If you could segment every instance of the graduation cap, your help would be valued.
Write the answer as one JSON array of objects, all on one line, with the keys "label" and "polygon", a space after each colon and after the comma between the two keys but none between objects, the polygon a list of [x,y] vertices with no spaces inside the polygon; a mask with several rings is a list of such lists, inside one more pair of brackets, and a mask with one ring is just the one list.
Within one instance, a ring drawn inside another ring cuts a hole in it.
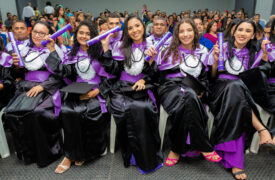
[{"label": "graduation cap", "polygon": [[268,96],[267,87],[268,89],[268,84],[266,75],[258,68],[252,68],[254,69],[247,70],[239,74],[239,76],[240,78],[251,92],[253,97],[259,97]]},{"label": "graduation cap", "polygon": [[59,90],[62,92],[76,94],[85,94],[92,90],[96,85],[94,84],[89,84],[85,82],[75,82]]},{"label": "graduation cap", "polygon": [[199,95],[203,92],[207,90],[205,86],[197,79],[191,75],[185,72],[183,72],[187,75],[183,78],[182,82],[183,84],[184,85],[191,88]]}]

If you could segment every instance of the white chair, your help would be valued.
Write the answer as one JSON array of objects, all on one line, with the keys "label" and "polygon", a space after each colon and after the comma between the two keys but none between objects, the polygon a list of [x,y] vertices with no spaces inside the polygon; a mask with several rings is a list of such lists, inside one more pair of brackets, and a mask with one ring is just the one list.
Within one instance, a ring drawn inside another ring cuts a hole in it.
[{"label": "white chair", "polygon": [[210,138],[213,125],[214,121],[214,117],[210,110],[209,106],[206,106],[206,110],[208,117],[208,123],[207,121],[208,129],[208,134],[209,138]]},{"label": "white chair", "polygon": [[110,136],[110,152],[113,153],[114,153],[115,149],[115,145],[116,133],[116,123],[115,123],[113,115],[111,115],[111,121]]},{"label": "white chair", "polygon": [[[160,113],[159,128],[159,132],[161,140],[161,144],[160,148],[162,149],[165,132],[166,124],[168,116],[168,115],[165,111],[161,105],[160,109]],[[110,137],[110,152],[113,153],[114,153],[115,149],[115,145],[116,131],[116,124],[114,120],[113,116],[111,116],[111,120]]]},{"label": "white chair", "polygon": [[6,137],[2,122],[2,113],[3,115],[4,107],[0,113],[0,154],[2,158],[5,158],[10,156],[9,146],[8,148],[8,146]]}]

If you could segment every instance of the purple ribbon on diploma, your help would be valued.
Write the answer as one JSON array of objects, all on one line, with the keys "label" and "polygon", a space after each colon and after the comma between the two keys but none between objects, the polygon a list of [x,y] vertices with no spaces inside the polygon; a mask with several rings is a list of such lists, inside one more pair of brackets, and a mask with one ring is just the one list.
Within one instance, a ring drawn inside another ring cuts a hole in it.
[{"label": "purple ribbon on diploma", "polygon": [[111,33],[115,33],[119,31],[120,31],[120,27],[119,26],[115,26],[117,27],[113,28],[106,32],[91,39],[87,41],[87,45],[90,46],[93,44],[94,44],[105,38]]},{"label": "purple ribbon on diploma", "polygon": [[[266,43],[268,44],[265,44],[266,51],[269,53],[272,51],[272,48],[270,43]],[[269,42],[269,38],[268,37],[264,37],[263,40],[268,40]]]},{"label": "purple ribbon on diploma", "polygon": [[[161,40],[157,42],[157,43],[154,47],[157,52],[160,48],[172,35],[170,32],[168,32],[160,39]],[[151,56],[145,56],[145,60],[148,61],[151,59]]]},{"label": "purple ribbon on diploma", "polygon": [[[56,32],[53,34],[52,34],[50,38],[53,39],[55,39],[64,33],[72,28],[71,24],[70,23],[60,29]],[[47,46],[45,45],[48,44],[50,41],[43,40],[42,42],[41,40],[41,45],[43,46]]]},{"label": "purple ribbon on diploma", "polygon": [[13,51],[17,54],[19,59],[19,64],[18,62],[19,67],[23,67],[24,65],[21,55],[15,40],[13,32],[8,32],[8,35],[10,39],[12,45]]},{"label": "purple ribbon on diploma", "polygon": [[217,34],[218,38],[219,55],[218,62],[218,71],[224,71],[224,58],[223,53],[224,55],[223,50],[223,33],[221,32]]}]

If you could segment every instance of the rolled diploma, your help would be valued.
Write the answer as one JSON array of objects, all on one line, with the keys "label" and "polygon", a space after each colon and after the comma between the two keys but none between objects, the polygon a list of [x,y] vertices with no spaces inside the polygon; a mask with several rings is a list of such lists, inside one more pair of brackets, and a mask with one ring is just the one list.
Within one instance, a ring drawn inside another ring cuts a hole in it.
[{"label": "rolled diploma", "polygon": [[[160,48],[172,35],[170,32],[167,32],[161,39],[161,40],[157,42],[157,43],[154,47],[157,52]],[[151,59],[151,56],[145,56],[145,60],[148,61]]]},{"label": "rolled diploma", "polygon": [[[52,34],[50,38],[53,39],[55,39],[64,33],[72,28],[71,24],[70,23],[60,29],[56,32],[53,34]],[[45,45],[48,44],[50,41],[43,40],[42,42],[41,40],[41,45],[43,46],[47,46]]]},{"label": "rolled diploma", "polygon": [[224,71],[224,58],[223,53],[224,55],[223,50],[223,33],[221,32],[217,34],[218,38],[219,53],[218,66],[218,71]]},{"label": "rolled diploma", "polygon": [[13,32],[8,32],[8,35],[10,39],[12,45],[13,51],[17,54],[19,59],[19,64],[18,62],[19,67],[23,67],[24,65],[21,55],[21,54],[16,43]]},{"label": "rolled diploma", "polygon": [[87,41],[87,45],[90,46],[93,44],[94,44],[105,38],[111,33],[115,33],[119,31],[120,31],[120,27],[119,26],[115,26],[117,27],[113,28],[108,31],[106,31],[106,32],[91,39]]},{"label": "rolled diploma", "polygon": [[[270,43],[266,43],[268,44],[265,44],[266,51],[269,53],[272,51],[272,48]],[[265,40],[268,40],[269,42],[269,38],[267,37],[262,38]]]}]

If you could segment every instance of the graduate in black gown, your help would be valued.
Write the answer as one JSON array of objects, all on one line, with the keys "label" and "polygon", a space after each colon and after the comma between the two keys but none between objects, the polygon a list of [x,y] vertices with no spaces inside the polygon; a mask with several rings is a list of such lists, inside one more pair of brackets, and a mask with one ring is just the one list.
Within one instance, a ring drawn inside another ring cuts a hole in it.
[{"label": "graduate in black gown", "polygon": [[[16,41],[16,45],[17,45],[19,50],[22,50],[23,47],[29,45],[30,41],[29,40],[29,34],[27,24],[24,22],[26,21],[18,20],[14,22],[12,26],[12,32],[14,33],[14,37]],[[11,54],[13,51],[12,45],[10,41],[6,46],[7,51]]]},{"label": "graduate in black gown", "polygon": [[[275,20],[268,22],[272,25],[268,27],[268,25],[265,26],[265,31],[264,36],[268,37],[270,41],[267,42],[270,43],[271,43],[272,52],[268,55],[268,59],[271,65],[271,69],[270,73],[268,77],[268,87],[267,91],[268,95],[264,98],[259,98],[256,100],[262,108],[273,115],[271,118],[269,124],[270,122],[272,126],[270,131],[273,137],[273,141],[275,144]],[[272,150],[272,152],[275,152],[275,150]]]},{"label": "graduate in black gown", "polygon": [[3,40],[0,36],[0,110],[1,112],[2,108],[6,106],[11,98],[12,98],[14,93],[14,89],[15,85],[14,80],[11,76],[10,69],[12,65],[12,56],[7,53],[4,44]]},{"label": "graduate in black gown", "polygon": [[156,72],[155,62],[151,64],[144,59],[145,53],[149,48],[149,44],[145,39],[145,28],[140,18],[134,15],[129,15],[125,22],[123,31],[122,40],[116,43],[110,52],[109,47],[108,39],[111,35],[102,42],[104,51],[103,57],[101,61],[106,71],[116,76],[117,80],[114,84],[109,96],[110,96],[110,110],[114,117],[117,127],[117,138],[120,144],[123,159],[125,167],[132,165],[136,165],[142,174],[150,172],[162,167],[162,155],[160,151],[160,139],[158,129],[158,112],[153,94],[151,90],[146,88],[146,84],[150,84],[153,80],[154,72]]},{"label": "graduate in black gown", "polygon": [[[54,50],[49,43],[47,47],[43,47],[40,42],[49,34],[53,32],[47,23],[37,22],[32,29],[29,45],[24,47],[20,52],[25,66],[20,68],[24,73],[24,79],[20,81],[16,84],[16,90],[15,95],[6,108],[3,116],[8,123],[11,130],[17,156],[20,160],[23,160],[26,164],[35,163],[40,167],[44,167],[46,166],[60,157],[62,152],[61,145],[62,139],[60,131],[60,124],[58,114],[61,103],[59,95],[57,91],[62,85],[62,81],[59,79],[48,70],[45,63],[46,59],[55,57],[56,56],[63,57],[64,55],[62,51],[56,46]],[[16,54],[12,56],[14,65],[18,67],[18,57]]]},{"label": "graduate in black gown", "polygon": [[60,116],[64,132],[64,145],[65,157],[54,172],[58,173],[62,173],[69,169],[73,161],[75,165],[80,166],[86,161],[94,160],[106,151],[107,145],[107,126],[110,119],[110,113],[107,112],[106,103],[105,99],[107,98],[108,92],[110,90],[108,78],[113,76],[106,73],[98,61],[102,48],[101,43],[99,42],[90,46],[87,46],[87,41],[92,38],[98,35],[96,28],[96,26],[88,21],[82,21],[76,29],[74,36],[74,44],[72,50],[65,58],[63,63],[61,59],[47,59],[47,64],[52,71],[61,78],[67,78],[74,82],[96,85],[87,92],[82,94],[72,92],[67,94],[63,101]]},{"label": "graduate in black gown", "polygon": [[[115,26],[120,26],[121,28],[120,17],[115,13],[111,13],[107,18],[108,29],[111,29],[117,27]],[[116,42],[121,40],[122,35],[122,31],[120,31],[115,33],[110,37],[109,42],[109,49],[112,50],[114,45],[115,45]]]},{"label": "graduate in black gown", "polygon": [[250,91],[244,83],[238,76],[240,73],[250,69],[257,62],[259,70],[267,74],[270,68],[268,61],[264,43],[261,45],[264,56],[260,57],[254,45],[256,29],[254,22],[249,20],[243,20],[238,23],[230,40],[224,44],[224,63],[225,71],[221,72],[218,71],[218,56],[219,52],[218,45],[215,45],[208,58],[208,65],[211,65],[210,72],[214,82],[210,85],[211,97],[210,108],[215,117],[211,136],[211,140],[215,145],[215,149],[219,155],[224,159],[221,162],[225,168],[232,168],[232,174],[237,179],[246,179],[246,175],[244,169],[244,150],[249,147],[253,136],[256,130],[257,130],[260,136],[260,147],[271,147],[273,146],[270,133],[262,123],[259,116],[259,113]]},{"label": "graduate in black gown", "polygon": [[204,94],[207,94],[206,90],[197,94],[193,88],[183,83],[183,81],[186,77],[186,73],[198,79],[203,86],[207,89],[208,85],[207,74],[205,70],[204,61],[208,53],[206,48],[200,48],[198,31],[193,20],[189,19],[183,19],[177,23],[174,29],[174,35],[170,46],[160,54],[158,55],[157,62],[161,62],[158,66],[161,78],[160,85],[158,89],[158,93],[162,106],[169,115],[168,119],[172,122],[172,127],[169,133],[171,141],[171,150],[165,163],[168,166],[174,166],[178,161],[181,154],[184,156],[193,154],[194,155],[198,155],[198,151],[202,152],[202,153],[208,161],[219,162],[221,159],[214,151],[208,137],[207,124],[207,120],[208,118],[203,106],[201,99]]}]

